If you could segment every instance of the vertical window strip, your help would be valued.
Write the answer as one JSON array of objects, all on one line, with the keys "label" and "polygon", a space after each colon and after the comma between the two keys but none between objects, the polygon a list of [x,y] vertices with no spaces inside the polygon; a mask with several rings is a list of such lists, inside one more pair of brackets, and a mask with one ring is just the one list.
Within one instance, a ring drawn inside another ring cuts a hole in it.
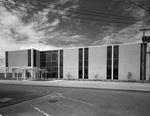
[{"label": "vertical window strip", "polygon": [[89,49],[88,48],[84,48],[84,79],[88,79],[88,61],[89,57],[88,59],[89,52]]},{"label": "vertical window strip", "polygon": [[28,49],[28,66],[31,66],[31,49]]},{"label": "vertical window strip", "polygon": [[78,67],[79,74],[78,72],[79,79],[82,79],[83,77],[83,48],[79,48],[79,69]]},{"label": "vertical window strip", "polygon": [[36,67],[36,57],[37,51],[35,50],[33,50],[33,61],[34,65],[32,66]]},{"label": "vertical window strip", "polygon": [[119,61],[119,46],[117,45],[118,46],[114,46],[114,50],[113,61],[113,79],[118,79],[118,73],[119,67],[118,69]]},{"label": "vertical window strip", "polygon": [[55,51],[47,51],[45,52],[46,56],[45,65],[46,63],[46,70],[49,72],[47,74],[48,78],[58,78],[58,50],[53,50]]},{"label": "vertical window strip", "polygon": [[[146,51],[147,51],[147,43],[144,43],[145,45],[144,45],[144,50],[143,50],[143,43],[141,43],[141,58],[140,58],[140,80],[144,79],[143,80],[146,80]],[[144,55],[144,59],[143,59],[143,55]],[[143,77],[143,73],[144,73],[144,77]],[[143,68],[145,69],[143,70]],[[143,52],[145,52],[143,53]],[[143,71],[145,71],[143,72]],[[143,66],[144,66],[144,67]]]},{"label": "vertical window strip", "polygon": [[112,46],[107,46],[107,72],[106,76],[107,74],[107,79],[111,79],[112,71]]},{"label": "vertical window strip", "polygon": [[60,50],[60,78],[63,78],[63,50]]},{"label": "vertical window strip", "polygon": [[5,64],[6,62],[5,66],[8,67],[8,51],[6,51],[5,54]]}]

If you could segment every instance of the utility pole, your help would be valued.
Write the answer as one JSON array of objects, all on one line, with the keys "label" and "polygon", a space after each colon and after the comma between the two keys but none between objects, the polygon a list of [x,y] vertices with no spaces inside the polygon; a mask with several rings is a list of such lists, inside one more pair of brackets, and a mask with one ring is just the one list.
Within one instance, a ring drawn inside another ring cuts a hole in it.
[{"label": "utility pole", "polygon": [[150,30],[150,28],[148,29],[142,29],[139,31],[143,31],[143,35],[142,40],[143,44],[142,49],[142,83],[144,80],[146,68],[145,60],[146,58],[147,50],[146,43],[150,42],[150,36],[145,36],[145,31],[146,31]]}]

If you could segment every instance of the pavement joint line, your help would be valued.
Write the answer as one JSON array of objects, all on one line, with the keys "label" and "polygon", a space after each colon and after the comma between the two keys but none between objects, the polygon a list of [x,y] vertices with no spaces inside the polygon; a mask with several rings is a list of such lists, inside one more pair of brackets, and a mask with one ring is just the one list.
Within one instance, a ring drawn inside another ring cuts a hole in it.
[{"label": "pavement joint line", "polygon": [[[90,103],[79,100],[68,97],[63,96],[61,93],[53,93],[55,94],[60,96],[60,97],[68,99],[74,101],[84,104],[85,104],[95,107],[99,107]],[[102,111],[107,112],[111,112],[115,114],[121,114],[117,112],[110,109],[106,110],[99,110]]]},{"label": "pavement joint line", "polygon": [[52,116],[47,113],[43,111],[37,107],[32,106],[33,108],[41,113],[46,116]]},{"label": "pavement joint line", "polygon": [[33,103],[35,101],[49,97],[53,95],[53,93],[40,97],[33,99],[22,102],[8,106],[0,109],[0,113],[2,110],[2,112],[6,110],[7,112],[7,109],[10,109],[14,107],[19,107],[17,106],[22,105],[28,103]]},{"label": "pavement joint line", "polygon": [[68,99],[74,101],[84,104],[90,105],[91,106],[96,107],[96,106],[90,103],[78,100],[72,98],[66,97],[61,95],[60,97]]}]

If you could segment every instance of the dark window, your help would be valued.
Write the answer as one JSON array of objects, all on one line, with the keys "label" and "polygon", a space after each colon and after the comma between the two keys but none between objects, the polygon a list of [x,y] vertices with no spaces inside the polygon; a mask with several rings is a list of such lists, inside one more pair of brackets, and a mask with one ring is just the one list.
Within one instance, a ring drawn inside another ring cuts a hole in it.
[{"label": "dark window", "polygon": [[29,49],[28,52],[28,66],[31,66],[31,49]]},{"label": "dark window", "polygon": [[58,66],[58,62],[52,62],[52,66]]},{"label": "dark window", "polygon": [[88,61],[88,48],[84,48],[84,60],[87,61]]},{"label": "dark window", "polygon": [[46,62],[42,62],[40,63],[41,67],[46,67]]},{"label": "dark window", "polygon": [[36,52],[38,51],[34,50],[33,51],[33,59],[34,65],[32,66],[36,67]]},{"label": "dark window", "polygon": [[118,73],[119,67],[118,69],[119,61],[119,46],[117,45],[118,46],[114,46],[114,51],[113,64],[113,79],[118,79]]},{"label": "dark window", "polygon": [[84,67],[84,79],[88,79],[88,67]]},{"label": "dark window", "polygon": [[58,67],[52,67],[52,72],[58,72]]},{"label": "dark window", "polygon": [[[58,78],[58,51],[56,50],[52,51],[41,52],[41,65],[42,69],[44,66],[45,68],[48,72],[47,74],[47,78]],[[62,66],[62,63],[61,64]]]},{"label": "dark window", "polygon": [[41,52],[40,55],[40,60],[41,62],[45,62],[46,60],[46,56],[45,52]]},{"label": "dark window", "polygon": [[60,50],[60,78],[63,78],[63,50]]},{"label": "dark window", "polygon": [[46,67],[51,67],[52,66],[52,62],[46,62]]},{"label": "dark window", "polygon": [[107,79],[111,79],[111,78],[112,70],[111,72],[112,68],[112,46],[107,46]]},{"label": "dark window", "polygon": [[52,58],[52,57],[50,52],[49,52],[47,53],[46,54],[46,62],[50,61],[48,62],[50,62]]},{"label": "dark window", "polygon": [[[144,43],[145,44],[143,49],[143,44],[142,42],[141,44],[141,52],[140,65],[140,80],[146,80],[146,55],[147,47],[147,43]],[[144,58],[143,56],[144,54]],[[142,71],[142,69],[143,69],[143,70]]]},{"label": "dark window", "polygon": [[79,79],[82,79],[83,77],[83,48],[79,48],[79,70],[78,68],[79,74]]},{"label": "dark window", "polygon": [[84,79],[88,79],[88,61],[89,49],[88,48],[84,48]]},{"label": "dark window", "polygon": [[5,54],[6,62],[5,61],[6,65],[5,63],[6,67],[8,67],[8,54],[7,50]]}]

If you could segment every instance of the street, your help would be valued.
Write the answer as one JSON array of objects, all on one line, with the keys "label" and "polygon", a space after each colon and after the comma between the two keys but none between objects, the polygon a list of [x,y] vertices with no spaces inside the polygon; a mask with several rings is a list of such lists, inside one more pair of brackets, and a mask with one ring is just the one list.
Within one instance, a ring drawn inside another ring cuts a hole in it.
[{"label": "street", "polygon": [[[14,105],[11,109],[12,110],[7,111],[6,106],[5,109],[6,110],[0,109],[0,114],[3,116],[57,116],[141,116],[141,115],[145,116],[149,116],[150,114],[150,109],[149,111],[150,105],[150,92],[144,92],[120,90],[97,89],[86,89],[78,88],[56,87],[40,86],[18,85],[13,85],[1,84],[0,87],[0,92],[2,91],[6,91],[6,92],[2,94],[6,94],[9,99],[10,95],[14,101],[15,99],[14,94],[13,96],[8,93],[8,90],[12,92],[15,91],[21,92],[25,91],[27,93],[28,91],[36,93],[40,93],[44,95],[42,92],[47,93],[47,96],[42,98],[34,100],[34,103],[32,100],[29,102],[25,102],[17,106]],[[20,97],[25,97],[23,96],[29,97],[26,95],[17,93],[16,97],[17,96],[20,95]],[[1,99],[4,95],[0,95]]]}]

